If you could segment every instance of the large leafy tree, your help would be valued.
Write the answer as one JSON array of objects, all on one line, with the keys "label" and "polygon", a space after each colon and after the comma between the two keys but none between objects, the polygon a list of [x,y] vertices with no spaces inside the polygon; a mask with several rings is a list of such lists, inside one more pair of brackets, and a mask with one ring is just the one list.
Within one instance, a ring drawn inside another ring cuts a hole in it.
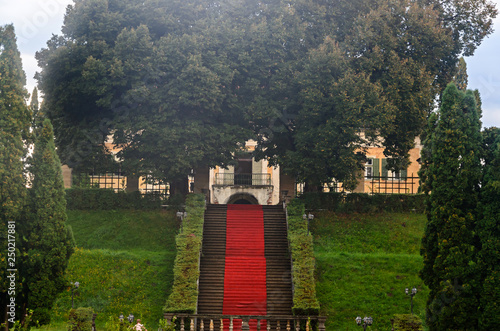
[{"label": "large leafy tree", "polygon": [[[272,164],[284,164],[288,173],[315,184],[332,180],[352,181],[364,159],[355,155],[356,147],[376,136],[383,136],[392,169],[404,168],[415,137],[420,134],[435,98],[454,74],[456,62],[461,54],[470,55],[491,31],[491,21],[497,12],[488,1],[346,1],[330,3],[318,1],[191,1],[85,0],[76,2],[67,12],[62,36],[54,36],[37,56],[43,70],[37,78],[55,129],[58,148],[63,161],[73,166],[87,166],[103,152],[102,143],[111,132],[122,146],[124,162],[130,161],[131,169],[153,170],[166,179],[172,180],[184,176],[199,165],[225,165],[244,140],[253,137],[259,140],[258,157],[269,157]],[[355,124],[351,112],[362,115]],[[312,134],[317,126],[321,135]]]},{"label": "large leafy tree", "polygon": [[427,323],[431,330],[478,329],[480,300],[481,278],[477,261],[480,245],[477,234],[479,218],[477,208],[482,170],[481,163],[481,152],[482,140],[480,131],[481,125],[476,105],[476,97],[472,91],[462,92],[453,84],[449,84],[443,93],[441,106],[437,115],[430,118],[429,127],[425,142],[426,148],[422,156],[424,163],[421,173],[425,192],[428,196],[427,203],[427,216],[428,220],[422,242],[422,254],[424,258],[424,266],[421,272],[421,277],[430,290],[427,307]]},{"label": "large leafy tree", "polygon": [[[451,24],[454,8],[465,16],[467,11],[459,6],[470,8],[469,4],[429,3],[401,1],[339,1],[327,6],[321,2],[305,3],[299,1],[289,4],[306,27],[306,35],[317,36],[302,39],[309,42],[305,48],[309,53],[293,67],[295,75],[287,77],[296,85],[287,84],[289,94],[282,93],[291,101],[280,103],[287,120],[279,125],[272,121],[272,132],[264,135],[261,140],[261,150],[276,164],[281,164],[291,174],[310,183],[326,182],[332,178],[351,183],[363,166],[364,158],[354,155],[361,148],[353,148],[374,140],[375,135],[381,137],[386,154],[389,158],[388,166],[395,170],[407,168],[408,163],[408,153],[425,124],[435,98],[455,73],[457,57],[466,50],[464,44],[469,44],[471,52],[481,41],[476,37],[491,33],[491,18],[497,14],[492,5],[486,2],[477,2],[477,12],[482,18],[470,18],[482,24],[475,25],[476,32],[483,31],[475,37],[470,29],[465,36],[456,31],[463,29],[463,25]],[[330,48],[325,44],[332,43],[333,38],[341,52],[330,52],[329,64],[331,71],[326,79],[325,71],[312,64],[320,53]],[[339,56],[343,57],[344,69],[349,68],[358,77],[353,77],[357,84],[341,84],[342,76],[336,70]],[[360,115],[357,124],[344,120],[356,113]],[[324,98],[318,98],[318,92],[322,87]],[[315,79],[316,88],[311,88],[311,79]],[[318,109],[322,109],[322,116],[318,116]],[[340,96],[346,96],[343,103]],[[345,111],[343,118],[338,116]],[[372,111],[365,110],[372,106]]]},{"label": "large leafy tree", "polygon": [[[201,165],[226,164],[233,154],[250,135],[243,127],[242,115],[233,108],[231,89],[233,73],[222,53],[217,53],[218,41],[214,42],[202,23],[209,4],[202,4],[132,0],[128,1],[81,1],[71,7],[65,20],[64,37],[54,37],[48,44],[48,48],[38,54],[39,63],[45,68],[39,76],[41,89],[44,93],[48,116],[53,120],[60,153],[64,162],[71,166],[83,168],[91,166],[103,151],[103,142],[109,134],[114,134],[114,140],[123,147],[121,155],[125,160],[124,165],[130,172],[152,171],[164,179],[175,180],[187,175],[191,169]],[[104,33],[103,26],[111,25]]]},{"label": "large leafy tree", "polygon": [[46,118],[38,131],[30,169],[33,177],[32,185],[27,213],[27,219],[23,227],[23,232],[25,240],[23,247],[24,259],[22,267],[22,274],[24,278],[24,291],[26,299],[26,307],[34,311],[33,319],[41,324],[48,324],[50,320],[50,311],[58,294],[65,288],[66,284],[64,273],[73,250],[74,242],[71,230],[66,224],[66,204],[64,186],[62,176],[61,164],[55,150],[52,125]]},{"label": "large leafy tree", "polygon": [[8,291],[10,283],[7,278],[8,274],[7,269],[17,269],[20,257],[19,251],[8,250],[9,247],[18,247],[21,242],[12,240],[17,234],[26,200],[26,183],[22,160],[26,155],[26,150],[22,140],[29,136],[30,115],[26,102],[27,92],[24,87],[26,78],[22,67],[20,55],[17,46],[14,28],[11,24],[0,28],[0,230],[0,286],[2,290],[0,294],[0,305],[3,309],[0,313],[0,325],[7,316],[7,305],[10,301],[10,297],[18,297],[21,282],[18,274],[16,274],[14,294]]},{"label": "large leafy tree", "polygon": [[[362,152],[368,139],[375,136],[375,131],[380,125],[383,117],[379,115],[388,109],[383,107],[384,99],[380,85],[371,82],[368,75],[353,70],[349,65],[349,61],[334,40],[328,38],[325,43],[310,53],[299,83],[300,92],[298,97],[302,99],[301,106],[293,119],[293,129],[290,122],[281,125],[289,130],[271,132],[274,136],[269,136],[272,140],[281,139],[285,136],[289,135],[290,148],[282,150],[282,144],[264,151],[275,155],[285,171],[295,172],[298,179],[314,186],[321,186],[329,178],[335,178],[343,182],[344,186],[352,189],[355,185],[364,159]],[[361,135],[361,128],[364,128],[365,136]],[[267,142],[262,142],[265,147]]]}]

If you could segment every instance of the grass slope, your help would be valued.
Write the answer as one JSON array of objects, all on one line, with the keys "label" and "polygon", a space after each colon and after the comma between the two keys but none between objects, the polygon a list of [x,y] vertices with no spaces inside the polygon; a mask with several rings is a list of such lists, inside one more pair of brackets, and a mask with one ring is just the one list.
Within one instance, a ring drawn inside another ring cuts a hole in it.
[{"label": "grass slope", "polygon": [[[68,211],[68,223],[72,226],[75,239],[78,248],[71,258],[66,277],[69,282],[80,281],[80,287],[75,293],[75,307],[92,307],[98,314],[96,321],[97,328],[102,330],[110,316],[117,317],[123,312],[126,316],[131,313],[145,322],[146,326],[156,328],[159,320],[162,316],[162,307],[170,292],[173,279],[172,270],[176,252],[175,245],[175,236],[178,231],[178,222],[171,212],[152,211],[111,210],[109,211]],[[71,291],[69,290],[59,296],[52,313],[53,324],[47,329],[66,329],[65,323],[71,304]]]},{"label": "grass slope", "polygon": [[428,290],[419,278],[418,273],[422,266],[422,259],[419,254],[421,239],[425,224],[425,216],[421,214],[399,214],[395,213],[369,214],[352,214],[338,215],[331,212],[322,212],[317,214],[310,226],[314,238],[317,276],[317,295],[321,305],[321,314],[328,316],[326,330],[359,330],[354,320],[356,316],[371,316],[374,320],[373,326],[368,330],[391,330],[390,320],[394,314],[410,313],[410,299],[404,293],[405,287],[417,287],[418,292],[414,299],[414,313],[423,318]]},{"label": "grass slope", "polygon": [[[414,312],[422,317],[428,291],[417,276],[423,262],[419,252],[426,217],[419,214],[349,214],[341,215],[329,212],[320,212],[311,223],[310,228],[314,238],[317,279],[317,295],[321,305],[321,314],[328,316],[327,331],[360,330],[353,320],[357,316],[371,316],[375,319],[371,330],[390,330],[390,320],[394,314],[410,313],[410,300],[404,293],[404,288],[415,286],[419,289],[414,301]],[[170,292],[173,279],[173,262],[175,258],[175,238],[179,224],[172,213],[157,211],[148,211],[113,210],[109,211],[68,211],[69,223],[72,227],[78,248],[72,257],[67,272],[67,281],[79,281],[81,285],[75,293],[75,307],[92,307],[98,314],[96,327],[102,331],[109,317],[116,317],[122,312],[126,315],[131,313],[145,322],[148,329],[156,329],[158,320],[162,317],[162,308]],[[53,324],[43,329],[52,330],[66,330],[67,315],[71,305],[71,290],[61,294],[53,310]]]}]

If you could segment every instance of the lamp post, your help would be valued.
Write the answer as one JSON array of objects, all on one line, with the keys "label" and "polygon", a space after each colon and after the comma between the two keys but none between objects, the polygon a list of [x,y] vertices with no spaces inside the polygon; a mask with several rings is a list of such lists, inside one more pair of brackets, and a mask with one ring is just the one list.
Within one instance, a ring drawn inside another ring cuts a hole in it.
[{"label": "lamp post", "polygon": [[416,294],[417,292],[417,288],[415,287],[414,286],[411,290],[411,294],[409,288],[405,288],[405,293],[410,296],[411,304],[411,313],[413,316],[413,298]]},{"label": "lamp post", "polygon": [[309,231],[310,221],[314,219],[314,215],[311,213],[307,213],[309,214],[303,214],[303,219],[306,220],[307,220],[307,232],[309,235]]},{"label": "lamp post", "polygon": [[413,298],[417,292],[417,288],[415,287],[411,289],[411,293],[410,290],[407,286],[407,288],[405,288],[405,293],[410,296],[410,309],[412,316],[413,314]]},{"label": "lamp post", "polygon": [[76,282],[72,283],[74,287],[71,289],[72,297],[72,310],[74,307],[74,290],[78,289],[80,284],[78,283],[80,282]]},{"label": "lamp post", "polygon": [[[128,315],[127,319],[130,324],[132,324],[134,320],[134,316],[133,314],[129,314],[129,317]],[[124,321],[124,316],[122,312],[119,316],[120,323],[123,323]]]},{"label": "lamp post", "polygon": [[[366,316],[362,319],[359,315],[355,320],[358,326],[363,326],[363,330],[365,331],[367,327],[368,326],[373,324],[373,319],[370,317],[366,317]],[[363,321],[363,325],[362,323]]]},{"label": "lamp post", "polygon": [[178,217],[182,222],[184,218],[187,217],[187,212],[182,212],[178,211],[176,214],[177,218]]}]

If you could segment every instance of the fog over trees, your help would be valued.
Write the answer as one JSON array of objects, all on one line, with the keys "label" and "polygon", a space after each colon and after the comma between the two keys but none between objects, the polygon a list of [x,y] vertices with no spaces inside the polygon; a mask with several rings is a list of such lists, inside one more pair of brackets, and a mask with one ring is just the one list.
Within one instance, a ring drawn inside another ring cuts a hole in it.
[{"label": "fog over trees", "polygon": [[158,177],[173,182],[184,179],[192,169],[201,166],[227,165],[246,140],[251,138],[258,141],[257,158],[268,157],[272,165],[279,164],[286,173],[313,186],[335,179],[348,185],[353,183],[364,163],[362,147],[376,137],[383,136],[390,167],[396,170],[405,168],[408,163],[408,153],[423,128],[436,100],[456,72],[458,60],[462,55],[471,55],[485,37],[492,32],[492,19],[497,15],[494,6],[486,0],[476,1],[390,1],[238,1],[80,0],[67,9],[62,36],[54,36],[36,56],[42,70],[37,76],[44,102],[42,111],[52,120],[61,161],[79,170],[104,167],[112,161],[104,154],[103,143],[110,133],[123,150],[118,154],[123,160],[122,168],[135,172],[151,171]]}]

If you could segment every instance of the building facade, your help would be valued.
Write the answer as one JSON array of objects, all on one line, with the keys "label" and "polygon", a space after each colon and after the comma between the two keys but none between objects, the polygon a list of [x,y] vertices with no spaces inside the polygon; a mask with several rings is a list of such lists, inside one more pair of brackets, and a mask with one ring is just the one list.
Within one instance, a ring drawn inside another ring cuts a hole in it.
[{"label": "building facade", "polygon": [[[303,185],[296,182],[294,178],[282,173],[279,166],[270,166],[266,159],[256,160],[252,155],[256,147],[256,142],[250,140],[238,155],[235,166],[209,168],[205,167],[194,169],[192,175],[189,179],[190,185],[190,192],[205,194],[208,203],[219,204],[247,203],[251,204],[272,205],[278,204],[291,199],[302,192]],[[344,191],[341,183],[335,182],[325,184],[324,192],[330,191],[350,193],[389,194],[417,194],[420,183],[418,177],[420,154],[422,147],[418,137],[415,142],[415,146],[410,152],[410,163],[409,168],[396,173],[386,169],[387,159],[384,155],[384,147],[378,146],[367,146],[366,151],[367,160],[364,171],[356,188],[352,192]],[[143,176],[138,178],[128,178],[116,173],[97,174],[88,174],[91,186],[103,188],[111,188],[115,190],[140,191],[144,194],[153,192],[157,193],[168,194],[168,184],[156,182]],[[66,187],[71,187],[71,169],[63,165],[64,182]],[[111,153],[115,154],[117,151],[111,143],[106,144]]]}]

